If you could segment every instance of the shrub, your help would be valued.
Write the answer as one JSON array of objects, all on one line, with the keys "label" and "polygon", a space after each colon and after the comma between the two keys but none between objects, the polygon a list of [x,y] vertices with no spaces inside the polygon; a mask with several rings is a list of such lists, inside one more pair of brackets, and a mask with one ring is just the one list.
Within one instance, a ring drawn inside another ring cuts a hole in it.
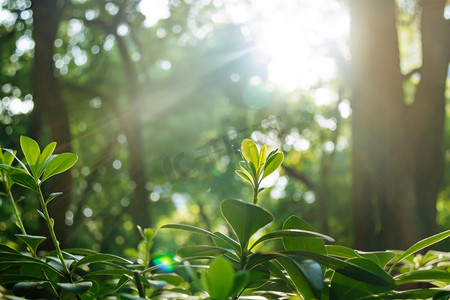
[{"label": "shrub", "polygon": [[[183,224],[166,224],[161,228],[180,230],[209,237],[212,244],[186,246],[177,250],[182,262],[172,262],[178,273],[161,272],[160,265],[150,265],[151,249],[156,230],[139,228],[142,239],[135,254],[142,259],[128,259],[113,254],[101,253],[87,249],[61,249],[54,228],[54,222],[47,210],[48,203],[56,198],[61,193],[53,193],[45,198],[40,187],[47,179],[71,168],[77,162],[77,156],[71,153],[54,155],[55,143],[48,144],[42,151],[34,140],[21,136],[21,147],[25,158],[23,162],[16,157],[16,152],[8,149],[0,150],[0,178],[5,190],[4,197],[8,197],[21,234],[15,235],[26,247],[28,251],[19,252],[5,245],[0,245],[0,283],[6,290],[5,295],[13,294],[20,297],[56,298],[61,299],[118,299],[177,299],[181,298],[222,300],[257,296],[266,299],[450,299],[450,254],[430,251],[423,255],[415,253],[450,236],[449,230],[420,241],[405,251],[389,251],[363,252],[337,245],[324,244],[334,242],[331,237],[318,233],[304,220],[296,216],[288,217],[281,229],[267,232],[258,238],[257,234],[276,218],[269,212],[258,204],[258,196],[263,190],[260,186],[262,180],[277,170],[283,160],[283,153],[276,150],[269,153],[265,145],[259,150],[251,140],[243,140],[241,151],[243,160],[237,174],[252,187],[253,196],[250,202],[233,199],[223,200],[220,206],[222,215],[232,231],[230,236]],[[33,191],[39,200],[40,208],[38,212],[45,221],[55,250],[42,256],[37,249],[45,237],[28,235],[21,219],[20,210],[14,198],[12,190],[15,183]],[[262,251],[264,242],[277,241],[281,250]],[[407,284],[424,281],[430,285],[426,288],[406,289]]]}]

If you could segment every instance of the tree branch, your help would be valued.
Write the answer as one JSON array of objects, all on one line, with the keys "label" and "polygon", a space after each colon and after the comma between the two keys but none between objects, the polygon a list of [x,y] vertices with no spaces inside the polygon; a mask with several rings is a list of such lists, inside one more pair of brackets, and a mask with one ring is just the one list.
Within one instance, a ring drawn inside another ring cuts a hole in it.
[{"label": "tree branch", "polygon": [[285,170],[287,174],[299,180],[309,188],[307,189],[314,190],[316,189],[316,184],[311,181],[305,174],[301,173],[300,173],[296,170],[294,168],[283,165],[283,169]]}]

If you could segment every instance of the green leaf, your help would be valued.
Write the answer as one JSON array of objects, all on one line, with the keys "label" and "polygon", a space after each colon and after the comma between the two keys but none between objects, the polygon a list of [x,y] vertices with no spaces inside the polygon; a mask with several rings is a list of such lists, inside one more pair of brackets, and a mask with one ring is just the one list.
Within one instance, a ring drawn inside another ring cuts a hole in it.
[{"label": "green leaf", "polygon": [[229,238],[225,237],[222,235],[217,235],[213,233],[203,229],[188,225],[180,224],[167,224],[162,226],[161,225],[161,229],[174,229],[188,231],[194,233],[208,236],[214,238],[220,239],[227,243],[229,243]]},{"label": "green leaf", "polygon": [[299,256],[311,259],[350,278],[363,282],[381,286],[386,286],[390,288],[395,288],[396,286],[394,279],[387,274],[383,269],[371,261],[364,258],[375,266],[377,272],[360,266],[347,261],[345,261],[332,257],[321,254],[311,252],[299,251],[287,251],[285,252],[262,252],[253,254],[249,259],[247,265],[250,268],[265,261],[282,257],[291,256]]},{"label": "green leaf", "polygon": [[184,259],[198,258],[201,257],[203,258],[214,257],[218,255],[223,254],[228,252],[234,254],[234,251],[230,249],[218,247],[216,246],[202,245],[198,245],[200,246],[189,246],[180,248],[177,250],[177,254],[181,256]]},{"label": "green leaf", "polygon": [[3,154],[3,162],[1,163],[8,165],[12,165],[12,164],[14,160],[14,155],[8,151],[5,151]]},{"label": "green leaf", "polygon": [[20,296],[25,296],[33,291],[46,282],[44,281],[39,281],[35,282],[19,282],[14,285],[12,289],[15,295]]},{"label": "green leaf", "polygon": [[13,182],[25,187],[33,191],[36,191],[37,189],[37,185],[34,178],[32,176],[25,173],[12,173],[10,176],[11,180],[13,180]]},{"label": "green leaf", "polygon": [[285,269],[296,289],[298,294],[302,296],[302,299],[316,299],[316,298],[312,289],[302,272],[295,263],[288,257],[278,258],[277,260],[283,267]]},{"label": "green leaf", "polygon": [[211,261],[209,271],[203,274],[202,278],[207,291],[212,299],[219,300],[226,300],[231,293],[234,282],[234,271],[231,265],[225,258],[221,257],[217,257]]},{"label": "green leaf", "polygon": [[72,271],[72,272],[78,267],[82,265],[94,263],[105,262],[117,262],[121,263],[132,264],[132,262],[116,255],[110,254],[93,254],[83,258],[76,262],[74,262],[73,267],[71,265]]},{"label": "green leaf", "polygon": [[86,282],[68,283],[57,283],[57,285],[63,290],[72,293],[82,293],[88,290],[92,287],[92,282],[88,281],[84,281]]},{"label": "green leaf", "polygon": [[450,292],[440,289],[434,289],[417,289],[405,291],[396,292],[391,292],[375,295],[368,296],[360,299],[360,300],[383,299],[381,300],[390,299],[397,299],[395,300],[404,299],[434,299],[438,300],[439,299],[443,300],[447,298],[439,298],[441,297],[450,296]]},{"label": "green leaf", "polygon": [[322,291],[325,285],[324,282],[324,276],[323,271],[320,264],[310,259],[301,257],[291,257],[297,266],[301,271],[308,281],[310,285],[314,290],[318,291]]},{"label": "green leaf", "polygon": [[282,163],[284,158],[284,154],[280,152],[276,153],[270,157],[268,159],[266,163],[264,168],[263,177],[261,178],[264,178],[271,174],[278,169],[278,168]]},{"label": "green leaf", "polygon": [[373,261],[383,268],[395,257],[396,257],[396,254],[392,252],[384,251],[367,252],[357,251],[357,252],[361,257],[369,259]]},{"label": "green leaf", "polygon": [[10,149],[3,149],[6,151],[16,159],[18,163],[22,166],[23,169],[26,173],[31,175],[28,170],[24,163],[19,159],[18,159],[16,155],[14,154],[17,152]]},{"label": "green leaf", "polygon": [[75,154],[71,153],[63,153],[54,157],[48,164],[45,169],[42,181],[44,181],[50,177],[63,172],[71,168],[76,162],[78,158]]},{"label": "green leaf", "polygon": [[160,289],[164,288],[167,284],[167,282],[160,280],[147,280],[145,277],[141,276],[141,280],[144,281],[145,279],[145,284],[149,286],[155,287],[156,289]]},{"label": "green leaf", "polygon": [[225,235],[220,232],[215,232],[215,236],[216,235],[223,241],[228,245],[228,248],[231,248],[235,250],[237,254],[240,250],[240,246],[236,241]]},{"label": "green leaf", "polygon": [[449,237],[450,235],[450,230],[448,230],[432,236],[422,240],[416,243],[404,252],[395,262],[391,267],[389,271],[389,274],[397,264],[410,255],[414,253],[432,245],[440,241]]},{"label": "green leaf", "polygon": [[30,138],[25,136],[21,136],[20,139],[20,144],[25,157],[28,164],[33,174],[36,176],[36,164],[40,154],[40,150],[39,146],[37,142]]},{"label": "green leaf", "polygon": [[238,243],[234,242],[234,244],[225,242],[221,239],[214,238],[213,240],[216,247],[233,249],[235,252],[235,254],[230,253],[232,252],[225,253],[226,256],[231,259],[237,262],[241,261],[240,260],[239,256],[238,256],[240,252],[240,247]]},{"label": "green leaf", "polygon": [[132,277],[127,275],[123,275],[119,280],[115,288],[114,293],[118,291],[120,289],[126,284],[134,278]]},{"label": "green leaf", "polygon": [[246,139],[242,142],[241,147],[241,149],[243,157],[255,168],[255,172],[258,166],[259,158],[258,150],[255,144],[252,140]]},{"label": "green leaf", "polygon": [[266,210],[256,205],[239,200],[230,199],[222,201],[221,206],[221,210],[222,214],[235,233],[239,241],[242,250],[245,250],[248,244],[250,237],[259,230],[273,221],[274,219],[273,215]]},{"label": "green leaf", "polygon": [[[388,285],[381,285],[371,284],[371,282],[362,282],[359,278],[355,277],[349,278],[336,271],[331,281],[330,299],[356,299],[367,296],[372,294],[385,292],[393,290],[396,286],[395,283]],[[350,258],[347,262],[360,267],[367,271],[369,271],[388,281],[392,279],[379,265],[372,261],[364,258]]]},{"label": "green leaf", "polygon": [[19,274],[2,274],[4,273],[0,274],[0,284],[14,283],[23,282],[42,282],[43,277],[38,277],[26,275]]},{"label": "green leaf", "polygon": [[262,169],[266,161],[267,157],[267,145],[263,145],[260,152],[259,156],[258,169],[258,175],[260,175],[260,171],[262,171]]},{"label": "green leaf", "polygon": [[[14,267],[12,266],[20,267],[27,266],[34,267],[38,270],[46,270],[52,272],[57,275],[63,277],[64,275],[59,271],[53,267],[51,265],[38,260],[32,259],[34,260],[19,259],[15,260],[9,259],[11,260],[2,260],[4,259],[0,260],[0,268],[5,267]],[[2,258],[6,256],[3,252],[2,257]]]},{"label": "green leaf", "polygon": [[11,166],[7,164],[0,164],[0,170],[3,170],[9,173],[23,173],[28,174],[25,170]]},{"label": "green leaf", "polygon": [[19,238],[32,249],[33,253],[36,253],[37,251],[38,246],[47,238],[43,236],[26,235],[22,234],[17,234],[15,235]]},{"label": "green leaf", "polygon": [[[263,236],[256,241],[255,242],[250,248],[250,250],[255,246],[260,243],[268,240],[280,238],[316,238],[325,239],[331,242],[335,242],[333,241],[335,240],[328,236],[318,233],[310,231],[301,230],[295,229],[287,229],[285,230],[273,231]],[[298,250],[296,249],[286,249],[289,250]]]},{"label": "green leaf", "polygon": [[249,272],[245,270],[241,270],[234,273],[234,281],[232,289],[232,294],[237,293],[245,287],[245,286],[249,281]]},{"label": "green leaf", "polygon": [[399,275],[394,278],[396,280],[397,284],[401,284],[409,282],[413,282],[417,281],[428,282],[439,281],[450,285],[450,273],[446,271],[436,270],[416,270],[410,272],[404,273]]},{"label": "green leaf", "polygon": [[244,172],[240,170],[236,170],[236,172],[235,170],[236,174],[240,176],[243,180],[248,182],[252,184],[253,184],[253,183],[250,177]]},{"label": "green leaf", "polygon": [[160,273],[156,274],[153,274],[152,277],[153,279],[158,280],[164,281],[169,284],[174,286],[178,286],[182,284],[184,281],[182,277],[177,274],[173,273]]},{"label": "green leaf", "polygon": [[44,168],[41,168],[45,165],[44,164],[50,157],[53,153],[55,149],[56,145],[56,142],[52,142],[46,146],[40,155],[37,162],[38,172],[37,177],[41,177],[40,176],[44,170]]},{"label": "green leaf", "polygon": [[54,192],[56,193],[51,193],[47,199],[46,202],[46,204],[50,203],[52,200],[58,196],[62,195],[64,193],[60,192]]},{"label": "green leaf", "polygon": [[[321,238],[310,237],[304,236],[306,237],[284,237],[283,242],[285,249],[289,251],[308,251],[323,254],[327,254],[327,252],[324,243]],[[296,216],[291,216],[285,221],[283,225],[283,229],[296,229],[314,232],[314,228],[308,223],[302,219]],[[329,240],[333,242],[333,239]]]},{"label": "green leaf", "polygon": [[350,248],[344,246],[336,245],[326,245],[325,247],[328,254],[329,255],[342,258],[348,258],[361,257],[356,251]]},{"label": "green leaf", "polygon": [[5,252],[10,253],[19,254],[19,252],[3,244],[0,244],[0,252]]},{"label": "green leaf", "polygon": [[121,276],[125,274],[130,275],[128,276],[133,276],[133,272],[129,270],[125,269],[121,269],[117,268],[118,269],[107,269],[103,270],[91,271],[83,275],[84,280],[85,279],[91,277],[107,275],[117,276]]}]

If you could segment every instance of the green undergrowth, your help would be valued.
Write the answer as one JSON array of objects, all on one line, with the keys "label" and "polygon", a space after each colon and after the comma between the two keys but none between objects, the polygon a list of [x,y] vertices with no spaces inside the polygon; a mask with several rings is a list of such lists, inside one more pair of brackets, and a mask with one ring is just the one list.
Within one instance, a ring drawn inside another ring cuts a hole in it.
[{"label": "green undergrowth", "polygon": [[[166,224],[158,230],[137,227],[143,240],[136,247],[136,255],[125,258],[114,254],[102,253],[88,249],[62,249],[55,233],[55,223],[48,211],[48,204],[52,201],[58,201],[59,192],[44,195],[40,187],[51,177],[68,170],[77,162],[77,155],[70,153],[54,154],[56,143],[49,144],[41,151],[35,140],[22,136],[20,142],[23,158],[13,149],[0,149],[0,179],[5,191],[2,197],[9,200],[19,232],[14,242],[21,245],[24,251],[18,251],[4,244],[0,245],[0,295],[6,299],[209,299],[217,300],[240,299],[450,299],[450,253],[429,251],[424,254],[418,252],[450,236],[450,230],[435,235],[418,242],[405,251],[386,251],[364,252],[335,244],[333,238],[317,232],[304,220],[296,216],[289,216],[279,229],[267,230],[267,226],[274,221],[275,216],[259,204],[259,194],[265,189],[260,187],[262,180],[277,170],[283,162],[283,153],[277,150],[269,151],[265,144],[259,149],[252,140],[243,140],[241,147],[242,160],[236,173],[252,187],[253,195],[249,201],[230,199],[222,201],[220,205],[221,214],[229,227],[229,234],[213,232],[185,224]],[[39,201],[37,212],[45,221],[54,250],[50,252],[39,251],[39,246],[47,238],[28,234],[21,217],[21,211],[16,199],[15,184],[31,190]],[[177,249],[177,260],[169,259],[152,260],[152,246],[156,233],[164,235],[167,230],[175,230],[189,234],[208,236],[210,243],[203,245],[194,244]],[[267,251],[266,243],[272,243],[270,249],[279,249]]]}]

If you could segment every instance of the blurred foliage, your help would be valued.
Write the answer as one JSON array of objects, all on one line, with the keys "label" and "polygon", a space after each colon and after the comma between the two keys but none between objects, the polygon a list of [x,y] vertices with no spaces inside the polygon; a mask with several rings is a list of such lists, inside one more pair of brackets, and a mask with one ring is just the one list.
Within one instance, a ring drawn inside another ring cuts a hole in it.
[{"label": "blurred foliage", "polygon": [[[64,6],[55,46],[55,73],[61,82],[64,99],[69,110],[74,152],[80,157],[72,173],[75,181],[73,202],[66,214],[66,224],[71,226],[68,240],[71,245],[122,254],[127,247],[135,248],[140,239],[131,217],[131,195],[137,184],[130,179],[130,171],[127,165],[131,147],[124,131],[124,123],[130,115],[139,121],[143,140],[144,165],[149,179],[145,184],[152,207],[153,228],[168,223],[200,224],[210,230],[228,231],[226,225],[220,218],[219,201],[229,198],[251,198],[252,190],[242,184],[234,172],[240,159],[237,150],[242,140],[250,137],[260,145],[267,144],[271,151],[278,148],[285,153],[285,168],[270,178],[275,186],[260,195],[260,201],[282,221],[292,214],[300,216],[322,232],[333,236],[342,245],[351,245],[353,240],[350,200],[351,169],[350,154],[351,140],[349,91],[343,79],[339,77],[317,82],[307,90],[285,91],[270,83],[268,77],[267,58],[257,53],[254,40],[246,34],[245,24],[235,23],[227,16],[224,1],[168,1],[168,16],[149,26],[137,0],[74,0],[61,2]],[[30,131],[32,108],[39,106],[39,99],[33,99],[30,78],[33,56],[31,0],[3,0],[0,23],[0,145],[17,150],[19,137]],[[10,223],[11,207],[2,196],[0,204],[0,243],[10,243],[12,235],[18,231]],[[167,232],[154,240],[160,254],[174,253],[177,247],[187,242],[188,237]],[[449,189],[450,178],[447,171],[443,190],[438,205],[440,229],[450,228]],[[35,234],[40,232],[34,210],[36,200],[20,189],[25,198],[21,203],[25,225]],[[414,26],[401,27],[404,38],[414,40]],[[49,131],[44,125],[40,143],[51,141]],[[203,237],[192,236],[189,243],[204,242]],[[414,76],[404,89],[414,89]],[[450,133],[447,129],[445,146],[448,150]],[[332,99],[322,104],[318,98]]]}]

